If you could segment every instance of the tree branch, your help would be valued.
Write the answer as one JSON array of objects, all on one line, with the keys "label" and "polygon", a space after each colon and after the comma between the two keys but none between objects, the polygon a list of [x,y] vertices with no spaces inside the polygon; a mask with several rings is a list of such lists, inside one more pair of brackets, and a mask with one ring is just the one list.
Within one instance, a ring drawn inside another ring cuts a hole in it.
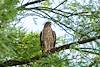
[{"label": "tree branch", "polygon": [[[92,54],[99,55],[100,55],[100,53],[98,53],[91,51],[85,50],[81,50],[83,52]],[[80,50],[81,49],[76,49],[75,47],[75,50],[80,51]]]},{"label": "tree branch", "polygon": [[[33,7],[29,8],[23,8],[23,10],[39,10],[37,11],[42,10],[54,13],[55,14],[68,18],[69,17],[78,15],[76,16],[91,16],[91,13],[96,13],[98,11],[93,11],[89,12],[85,11],[87,12],[77,12],[75,13],[63,11],[59,9],[50,8],[44,7]],[[66,15],[65,16],[65,14],[66,14]]]},{"label": "tree branch", "polygon": [[67,44],[63,45],[64,46],[57,47],[53,49],[50,50],[51,53],[58,52],[62,50],[69,49],[72,44],[78,44],[76,43],[81,44],[83,44],[89,42],[94,41],[98,39],[100,39],[100,34],[99,36],[88,38],[90,39],[81,40],[83,41],[78,41]]},{"label": "tree branch", "polygon": [[39,3],[43,1],[47,1],[45,0],[35,0],[37,1],[29,2],[19,7],[20,8],[21,7],[25,7],[29,5]]},{"label": "tree branch", "polygon": [[54,8],[55,9],[59,7],[61,5],[67,1],[68,0],[63,0],[65,1],[62,1],[59,5]]},{"label": "tree branch", "polygon": [[[0,67],[2,66],[3,67],[10,66],[14,66],[18,65],[27,64],[31,62],[35,62],[35,61],[40,59],[44,57],[46,57],[50,54],[46,53],[46,56],[45,54],[43,55],[38,55],[27,60],[28,59],[22,60],[9,60],[4,62],[0,64]],[[85,40],[73,42],[68,44],[66,44],[62,46],[51,49],[49,52],[52,53],[58,52],[62,50],[69,49],[72,44],[77,44],[75,43],[82,44],[86,43],[97,40],[98,39],[100,39],[100,34],[99,36],[93,37],[90,38]]]}]

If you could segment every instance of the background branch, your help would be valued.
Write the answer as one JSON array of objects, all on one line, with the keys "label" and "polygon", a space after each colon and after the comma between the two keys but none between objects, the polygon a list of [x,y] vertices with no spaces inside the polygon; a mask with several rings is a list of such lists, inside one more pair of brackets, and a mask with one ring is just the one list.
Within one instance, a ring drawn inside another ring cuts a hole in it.
[{"label": "background branch", "polygon": [[29,2],[19,7],[25,7],[29,5],[39,3],[43,1],[47,1],[45,0],[35,0],[37,1]]}]

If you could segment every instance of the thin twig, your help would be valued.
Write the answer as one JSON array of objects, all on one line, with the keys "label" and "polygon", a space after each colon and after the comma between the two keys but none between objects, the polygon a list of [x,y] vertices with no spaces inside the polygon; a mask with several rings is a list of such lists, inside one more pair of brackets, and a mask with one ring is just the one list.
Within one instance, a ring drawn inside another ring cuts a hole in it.
[{"label": "thin twig", "polygon": [[65,1],[62,1],[59,5],[54,8],[55,9],[59,7],[61,5],[67,1],[68,0],[63,0]]}]

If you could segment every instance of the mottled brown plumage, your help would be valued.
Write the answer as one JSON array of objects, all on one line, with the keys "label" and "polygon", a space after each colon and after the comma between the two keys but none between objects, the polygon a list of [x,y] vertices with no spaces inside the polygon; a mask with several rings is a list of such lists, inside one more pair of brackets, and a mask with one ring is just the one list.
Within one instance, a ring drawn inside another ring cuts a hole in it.
[{"label": "mottled brown plumage", "polygon": [[40,39],[42,50],[44,53],[55,47],[56,38],[56,34],[55,33],[52,29],[51,26],[51,22],[46,22],[42,31],[40,34]]}]

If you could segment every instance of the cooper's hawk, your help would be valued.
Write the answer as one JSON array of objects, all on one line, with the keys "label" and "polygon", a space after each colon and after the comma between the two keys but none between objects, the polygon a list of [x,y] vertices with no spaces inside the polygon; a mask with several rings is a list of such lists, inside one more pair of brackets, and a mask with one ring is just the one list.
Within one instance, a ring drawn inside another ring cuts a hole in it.
[{"label": "cooper's hawk", "polygon": [[44,53],[49,51],[51,49],[55,47],[56,39],[56,35],[54,31],[52,30],[51,26],[51,22],[46,22],[42,31],[40,34],[40,39],[42,50]]}]

